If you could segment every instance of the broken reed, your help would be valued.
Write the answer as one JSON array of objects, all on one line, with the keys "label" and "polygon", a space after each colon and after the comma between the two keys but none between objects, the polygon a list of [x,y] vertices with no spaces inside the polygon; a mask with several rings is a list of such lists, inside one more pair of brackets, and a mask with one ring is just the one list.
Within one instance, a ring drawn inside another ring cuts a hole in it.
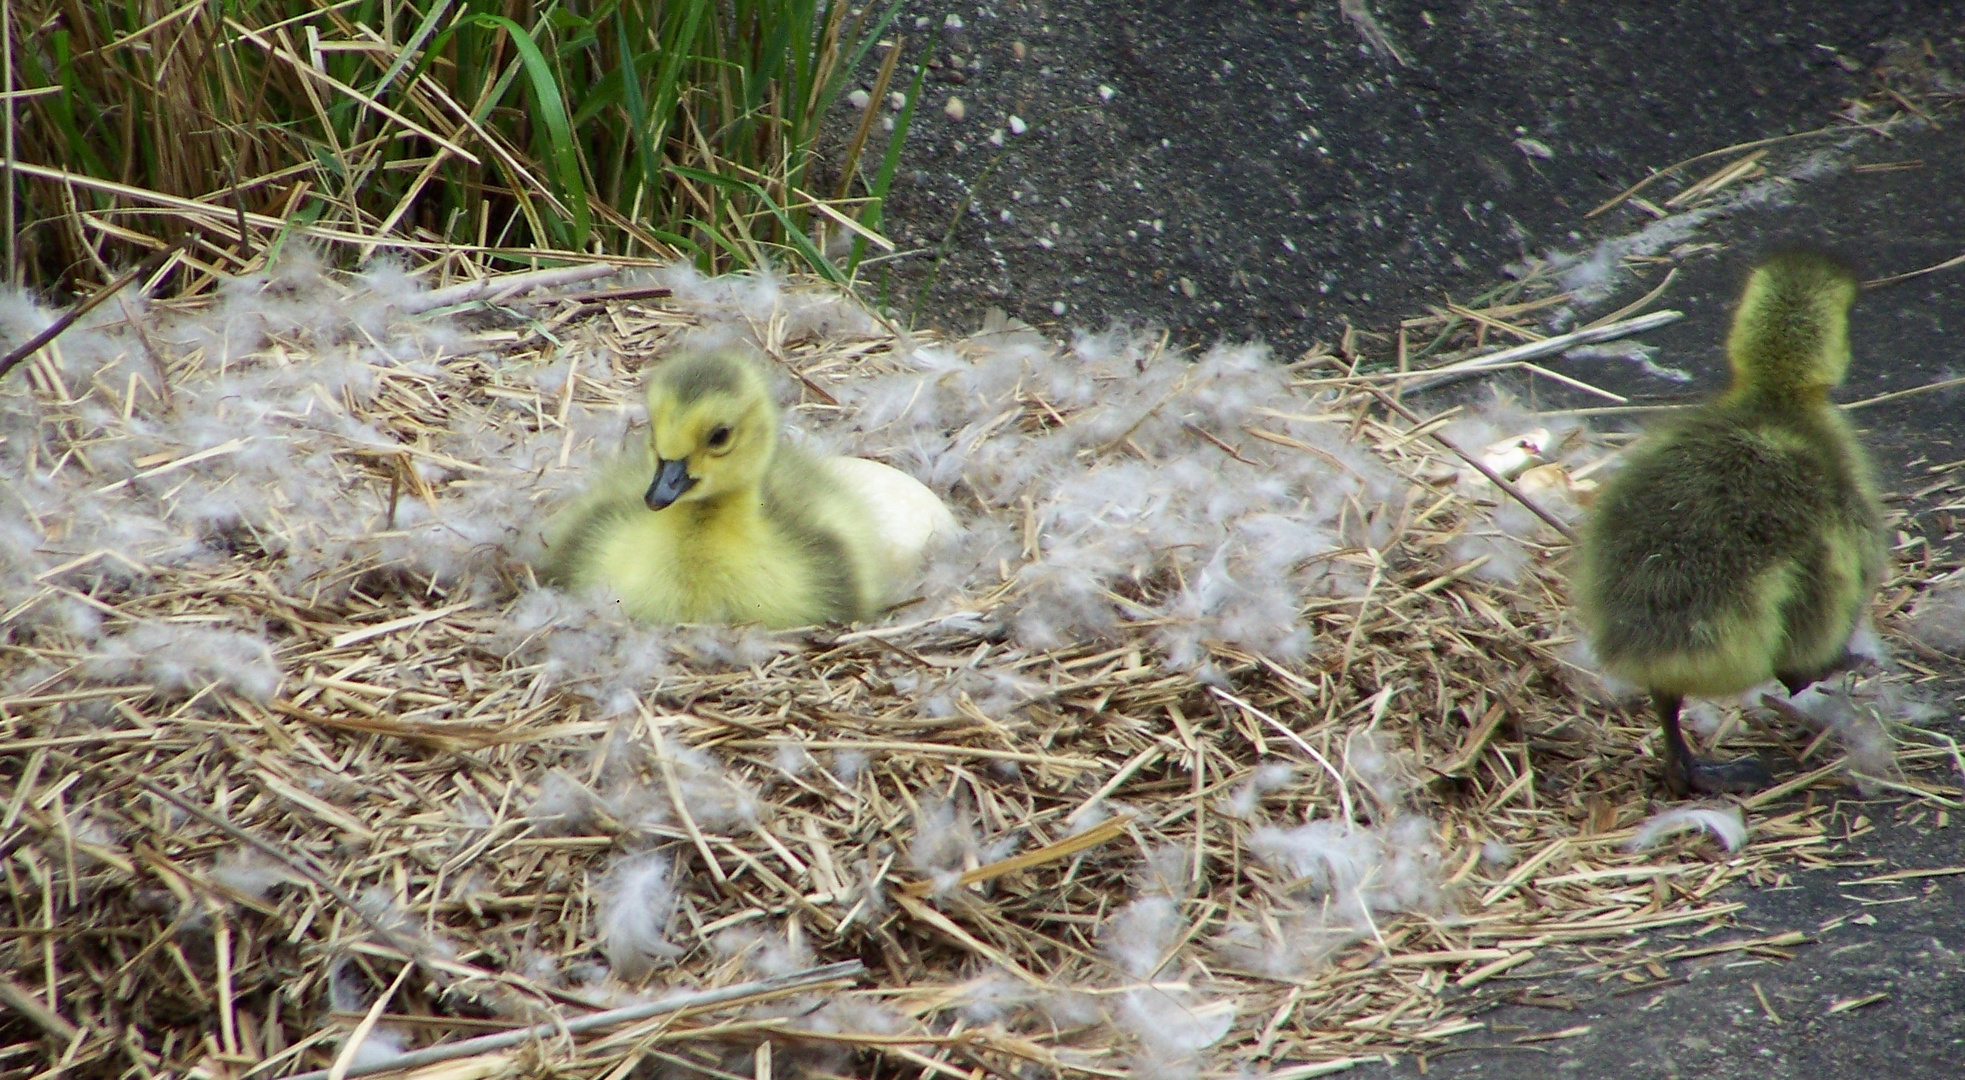
[{"label": "broken reed", "polygon": [[[893,18],[897,2],[850,7],[845,0],[579,0],[541,5],[450,0],[91,3],[18,0],[9,6],[13,77],[7,118],[17,151],[11,179],[20,229],[7,237],[9,269],[42,287],[128,261],[187,228],[199,237],[198,261],[233,274],[271,257],[294,234],[351,245],[354,262],[383,247],[523,263],[543,250],[693,260],[706,272],[781,263],[841,281],[852,269],[834,266],[811,237],[817,220],[836,230],[850,217],[874,227],[908,114],[903,114],[885,155],[852,127],[833,132],[827,115]],[[836,151],[815,177],[822,148]]]}]

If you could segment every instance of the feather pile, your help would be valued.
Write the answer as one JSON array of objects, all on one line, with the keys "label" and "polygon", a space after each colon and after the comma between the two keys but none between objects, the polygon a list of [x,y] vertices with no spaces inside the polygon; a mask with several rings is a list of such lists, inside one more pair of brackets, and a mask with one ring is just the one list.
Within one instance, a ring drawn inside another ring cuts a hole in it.
[{"label": "feather pile", "polygon": [[[314,1068],[392,985],[391,1017],[352,1053],[361,1062],[455,1036],[446,1020],[515,1022],[863,957],[871,989],[793,993],[718,1017],[665,1020],[659,1052],[748,1076],[769,1044],[784,1070],[861,1074],[875,1053],[906,1069],[959,1049],[951,1068],[1179,1078],[1436,1045],[1454,1006],[1392,957],[1511,941],[1608,909],[1558,890],[1472,903],[1462,881],[1492,887],[1521,852],[1544,875],[1573,872],[1585,797],[1641,802],[1648,783],[1633,727],[1565,682],[1551,530],[1452,457],[1376,414],[1329,367],[1286,366],[1254,344],[1183,353],[1122,329],[1056,343],[1006,319],[957,342],[894,333],[845,298],[772,281],[662,271],[668,301],[553,330],[404,316],[422,285],[394,269],[338,279],[303,259],[230,284],[202,307],[138,306],[75,328],[0,387],[0,628],[0,737],[18,743],[19,904],[1,910],[34,946],[19,978],[95,1031],[131,1030],[139,1072],[217,1072],[282,1053]],[[793,437],[887,462],[928,482],[963,522],[908,606],[866,627],[787,632],[631,624],[607,598],[538,588],[528,568],[549,510],[645,425],[637,390],[646,361],[681,345],[753,347],[799,376],[782,380]],[[1598,447],[1586,433],[1495,399],[1455,412],[1447,433],[1561,515],[1577,514]],[[595,1038],[552,1044],[569,1076],[618,1073],[619,1053]],[[258,848],[132,786],[140,777],[266,842]],[[1732,868],[1686,883],[1659,917],[1693,918]],[[0,337],[24,338],[50,314],[18,296],[0,307]],[[1638,856],[1588,849],[1588,868]],[[405,950],[423,973],[396,983]]]},{"label": "feather pile", "polygon": [[[1408,485],[1356,447],[1324,417],[1292,412],[1291,375],[1258,346],[1219,346],[1195,361],[1155,348],[1154,339],[1120,333],[1081,336],[1063,353],[1026,328],[1007,327],[971,340],[966,349],[916,348],[904,360],[917,371],[851,384],[844,396],[843,449],[912,471],[970,516],[970,531],[944,553],[932,577],[942,588],[975,588],[1000,565],[1016,565],[1017,599],[1003,615],[1020,644],[1036,649],[1115,634],[1128,623],[1148,623],[1167,661],[1182,669],[1205,668],[1211,641],[1291,661],[1308,655],[1312,642],[1297,616],[1309,596],[1357,596],[1369,581],[1369,570],[1339,553],[1382,546],[1411,493]],[[1009,420],[1034,403],[1049,420],[1035,429]]]}]

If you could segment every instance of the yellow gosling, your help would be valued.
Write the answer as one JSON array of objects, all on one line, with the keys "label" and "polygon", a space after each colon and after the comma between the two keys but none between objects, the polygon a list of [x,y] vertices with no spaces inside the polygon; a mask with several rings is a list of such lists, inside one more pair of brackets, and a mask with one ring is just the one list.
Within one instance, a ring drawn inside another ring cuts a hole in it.
[{"label": "yellow gosling", "polygon": [[661,364],[650,378],[647,394],[651,426],[647,445],[606,467],[593,487],[559,513],[549,530],[543,577],[566,588],[608,590],[631,617],[654,622],[756,623],[772,628],[867,619],[912,590],[929,546],[954,529],[954,519],[936,496],[912,477],[873,461],[817,456],[780,438],[780,416],[769,381],[758,365],[734,353],[707,352],[680,355]]},{"label": "yellow gosling", "polygon": [[1736,694],[1774,677],[1795,691],[1846,665],[1848,640],[1883,576],[1886,558],[1879,507],[1866,454],[1828,392],[1842,381],[1849,362],[1848,314],[1857,294],[1856,278],[1842,261],[1821,252],[1796,248],[1765,258],[1749,274],[1727,341],[1733,383],[1722,396],[1642,439],[1601,493],[1581,537],[1571,588],[1580,620],[1606,670],[1651,692],[1666,740],[1666,782],[1675,793],[1752,790],[1769,783],[1769,773],[1753,759],[1724,763],[1695,758],[1680,731],[1679,712],[1684,696],[1721,697]]}]

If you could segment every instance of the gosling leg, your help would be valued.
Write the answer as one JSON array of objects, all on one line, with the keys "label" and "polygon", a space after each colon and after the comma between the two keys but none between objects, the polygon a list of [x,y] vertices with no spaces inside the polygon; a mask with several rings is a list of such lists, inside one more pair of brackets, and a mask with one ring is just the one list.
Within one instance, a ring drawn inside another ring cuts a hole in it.
[{"label": "gosling leg", "polygon": [[1766,786],[1772,781],[1771,773],[1756,759],[1751,757],[1725,762],[1699,758],[1693,755],[1680,727],[1681,695],[1656,693],[1653,698],[1660,720],[1666,746],[1665,778],[1668,787],[1675,796],[1755,791]]}]

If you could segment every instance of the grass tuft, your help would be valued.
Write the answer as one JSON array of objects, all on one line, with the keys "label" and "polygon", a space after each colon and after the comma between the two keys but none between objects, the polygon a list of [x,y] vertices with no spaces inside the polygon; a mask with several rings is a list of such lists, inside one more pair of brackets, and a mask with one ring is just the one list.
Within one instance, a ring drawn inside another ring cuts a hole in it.
[{"label": "grass tuft", "polygon": [[[385,248],[456,273],[579,257],[669,260],[685,255],[710,272],[774,263],[846,281],[865,248],[859,241],[842,267],[828,259],[822,236],[844,220],[857,236],[873,235],[913,97],[883,147],[868,148],[876,105],[835,138],[835,104],[894,19],[896,0],[853,8],[844,0],[562,0],[533,7],[485,0],[211,0],[202,3],[17,0],[9,8],[13,61],[7,124],[17,149],[9,180],[20,224],[6,253],[20,280],[38,286],[106,277],[110,268],[189,233],[188,264],[210,273],[251,271],[296,235],[336,251],[336,262],[359,263]],[[880,90],[893,78],[902,43],[887,40]],[[865,154],[880,155],[873,176],[860,168]]]}]

